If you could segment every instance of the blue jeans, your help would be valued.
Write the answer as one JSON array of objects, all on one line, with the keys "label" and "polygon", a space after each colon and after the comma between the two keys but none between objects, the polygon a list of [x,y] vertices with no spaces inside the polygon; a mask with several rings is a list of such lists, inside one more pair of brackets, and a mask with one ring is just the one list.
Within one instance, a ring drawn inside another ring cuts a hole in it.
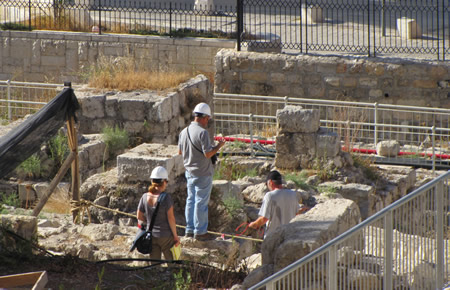
[{"label": "blue jeans", "polygon": [[193,233],[197,235],[205,234],[207,232],[208,222],[208,205],[210,198],[212,187],[212,176],[203,176],[197,177],[193,175],[186,171],[185,174],[187,181],[187,191],[188,195],[186,203],[185,213],[186,221],[186,233]]}]

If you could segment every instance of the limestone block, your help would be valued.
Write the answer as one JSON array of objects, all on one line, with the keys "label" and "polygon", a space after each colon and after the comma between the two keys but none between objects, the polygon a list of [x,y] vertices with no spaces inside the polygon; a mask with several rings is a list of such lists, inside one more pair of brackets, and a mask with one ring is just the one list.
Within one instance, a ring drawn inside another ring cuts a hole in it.
[{"label": "limestone block", "polygon": [[272,264],[263,264],[262,266],[257,268],[251,272],[249,274],[244,280],[242,285],[244,289],[248,289],[252,286],[263,280],[268,277],[274,273],[274,265]]},{"label": "limestone block", "polygon": [[164,166],[169,173],[169,180],[174,180],[178,176],[184,174],[184,168],[182,156],[178,154],[178,146],[174,145],[150,144],[144,143],[117,157],[118,177],[121,182],[148,182],[152,170],[157,166]]},{"label": "limestone block", "polygon": [[415,19],[407,18],[408,17],[397,18],[397,29],[400,36],[401,37],[407,39],[412,39],[421,38],[422,36],[421,28],[418,24]]},{"label": "limestone block", "polygon": [[111,240],[113,239],[115,235],[119,233],[119,227],[116,225],[105,223],[103,224],[89,224],[80,229],[80,235],[88,237],[90,240],[95,241],[100,241]]},{"label": "limestone block", "polygon": [[146,100],[138,96],[122,97],[118,96],[119,100],[118,101],[118,107],[120,110],[120,114],[123,120],[135,121],[140,120],[144,120],[145,112],[145,107]]},{"label": "limestone block", "polygon": [[141,133],[144,127],[144,121],[140,120],[142,121],[124,121],[123,124],[123,129],[129,133],[129,134],[133,135]]},{"label": "limestone block", "polygon": [[385,157],[396,157],[400,151],[400,145],[398,141],[394,140],[386,140],[378,143],[377,144],[377,155]]},{"label": "limestone block", "polygon": [[104,107],[106,96],[104,95],[101,95],[97,96],[91,96],[87,97],[83,96],[77,97],[81,107],[81,115],[87,118],[102,118],[105,116],[105,112]]},{"label": "limestone block", "polygon": [[164,97],[164,98],[154,104],[152,112],[156,113],[157,118],[160,122],[164,122],[169,121],[172,117],[173,116],[172,109],[172,99],[167,97]]},{"label": "limestone block", "polygon": [[346,285],[348,289],[356,288],[360,285],[364,285],[364,289],[369,289],[374,290],[379,289],[382,285],[382,276],[377,273],[372,273],[368,271],[360,269],[347,269],[347,277],[346,281],[348,284]]},{"label": "limestone block", "polygon": [[265,33],[267,34],[262,34],[258,35],[258,39],[248,42],[247,50],[250,52],[262,52],[281,53],[282,49],[282,45],[281,38],[279,35],[271,33]]},{"label": "limestone block", "polygon": [[[49,186],[49,182],[44,182],[32,183],[28,182],[26,183],[22,183],[18,185],[19,199],[23,202],[27,201],[29,202],[38,199],[42,198],[47,192]],[[70,184],[66,182],[60,182],[55,188],[55,189],[49,198],[60,198],[64,200],[67,200],[69,196],[69,192]]]},{"label": "limestone block", "polygon": [[65,67],[66,63],[66,57],[64,56],[45,56],[41,55],[41,65],[44,66],[62,67]]},{"label": "limestone block", "polygon": [[172,104],[172,117],[175,117],[180,115],[180,97],[178,92],[172,92],[167,95],[167,98],[170,99],[170,103]]},{"label": "limestone block", "polygon": [[[0,226],[4,227],[18,235],[27,240],[31,240],[35,236],[37,232],[37,218],[33,216],[11,215],[6,214],[2,214],[0,217]],[[14,243],[15,239],[0,239],[0,241],[5,241],[8,243],[5,245],[0,244],[0,248],[9,248],[14,247],[13,243]]]},{"label": "limestone block", "polygon": [[280,110],[277,110],[276,114],[279,132],[280,133],[310,133],[317,132],[319,128],[320,124],[320,118],[318,110],[308,109],[304,109],[300,106],[295,106],[289,105],[284,108]]},{"label": "limestone block", "polygon": [[317,6],[313,6],[309,7],[302,7],[302,14],[301,16],[302,22],[315,23],[322,23],[324,20],[323,15],[323,11],[321,7]]},{"label": "limestone block", "polygon": [[253,203],[262,203],[265,193],[269,191],[268,187],[267,187],[266,183],[261,183],[259,184],[251,185],[246,188],[242,191],[242,195],[246,198],[245,199]]},{"label": "limestone block", "polygon": [[321,128],[316,136],[316,156],[318,157],[322,157],[331,159],[338,155],[340,151],[340,140],[339,135],[335,132],[329,132],[325,130],[322,129]]},{"label": "limestone block", "polygon": [[84,170],[89,169],[94,169],[102,167],[103,161],[103,156],[109,156],[104,154],[110,154],[107,152],[105,152],[106,148],[106,145],[103,140],[101,134],[90,134],[88,135],[84,135],[85,141],[79,147],[79,152],[87,152],[88,162],[85,166]]},{"label": "limestone block", "polygon": [[118,102],[119,98],[116,96],[106,96],[105,99],[105,113],[106,117],[110,117],[115,118],[118,114],[119,109],[118,106]]},{"label": "limestone block", "polygon": [[201,12],[210,11],[214,11],[215,9],[214,0],[195,0],[194,6],[194,10],[200,11]]}]

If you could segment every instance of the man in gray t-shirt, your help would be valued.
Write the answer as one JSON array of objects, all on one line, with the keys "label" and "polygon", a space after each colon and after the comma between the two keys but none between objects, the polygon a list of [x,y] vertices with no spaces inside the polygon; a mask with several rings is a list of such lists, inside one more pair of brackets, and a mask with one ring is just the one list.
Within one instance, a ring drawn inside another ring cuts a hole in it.
[{"label": "man in gray t-shirt", "polygon": [[265,237],[270,233],[272,233],[278,226],[289,223],[291,219],[299,213],[301,208],[299,204],[299,201],[295,192],[289,189],[284,189],[282,186],[282,175],[277,171],[271,171],[268,176],[266,181],[268,187],[271,191],[264,196],[263,202],[259,212],[259,218],[249,224],[249,227],[257,229],[266,224]]},{"label": "man in gray t-shirt", "polygon": [[193,122],[180,133],[178,142],[179,152],[183,157],[184,166],[186,170],[185,174],[187,182],[187,190],[188,196],[186,202],[185,214],[186,220],[186,236],[190,237],[194,237],[198,240],[206,240],[214,238],[207,234],[208,220],[208,205],[211,193],[214,168],[211,159],[225,143],[222,139],[217,145],[213,146],[208,132],[206,129],[211,116],[210,106],[205,103],[199,103],[194,110],[195,117]]}]

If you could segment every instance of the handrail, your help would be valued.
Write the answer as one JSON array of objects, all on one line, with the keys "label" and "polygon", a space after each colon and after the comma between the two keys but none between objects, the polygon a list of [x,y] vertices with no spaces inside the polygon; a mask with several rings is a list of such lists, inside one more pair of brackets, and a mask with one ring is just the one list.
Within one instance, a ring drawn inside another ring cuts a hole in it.
[{"label": "handrail", "polygon": [[301,264],[309,261],[328,250],[332,246],[343,240],[354,233],[362,229],[378,219],[383,216],[414,198],[419,195],[423,192],[428,190],[434,187],[442,181],[450,178],[450,171],[449,171],[431,181],[426,184],[421,186],[412,192],[384,208],[375,214],[369,217],[362,222],[353,227],[337,237],[326,243],[317,249],[281,270],[274,274],[261,281],[248,289],[257,289],[261,287],[282,275],[287,273],[295,269]]},{"label": "handrail", "polygon": [[375,107],[380,108],[386,108],[399,110],[403,109],[419,111],[432,112],[438,112],[450,114],[450,109],[446,109],[434,107],[420,107],[401,105],[396,105],[377,103],[358,102],[344,101],[329,100],[319,99],[311,99],[291,97],[270,96],[256,95],[237,94],[221,93],[214,93],[214,97],[224,97],[234,99],[232,98],[238,99],[242,98],[247,99],[252,99],[275,100],[281,103],[285,103],[291,101],[298,101],[303,102],[324,104],[337,105],[344,105],[373,108]]}]

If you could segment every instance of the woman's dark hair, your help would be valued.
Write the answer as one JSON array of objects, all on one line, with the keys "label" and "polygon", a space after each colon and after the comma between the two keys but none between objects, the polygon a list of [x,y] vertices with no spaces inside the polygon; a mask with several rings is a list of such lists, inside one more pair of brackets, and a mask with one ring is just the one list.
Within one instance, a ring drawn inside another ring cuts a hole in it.
[{"label": "woman's dark hair", "polygon": [[162,186],[163,182],[168,180],[164,179],[152,179],[152,184],[149,186],[148,191],[154,193],[156,192],[156,188],[160,186]]}]

